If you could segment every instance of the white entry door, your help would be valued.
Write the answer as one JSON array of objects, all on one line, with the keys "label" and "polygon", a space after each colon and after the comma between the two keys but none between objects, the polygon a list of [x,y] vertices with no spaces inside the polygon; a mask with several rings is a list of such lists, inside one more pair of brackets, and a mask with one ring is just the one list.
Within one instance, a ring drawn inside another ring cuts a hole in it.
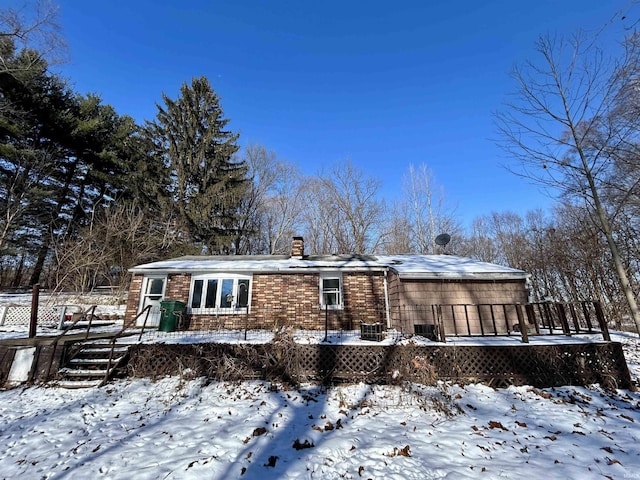
[{"label": "white entry door", "polygon": [[[164,298],[166,282],[166,276],[149,276],[144,278],[142,288],[140,311],[141,311],[147,306],[151,305],[151,309],[146,323],[146,327],[159,327],[161,313],[160,308],[160,303]],[[136,326],[142,327],[145,321],[146,313],[137,318]]]}]

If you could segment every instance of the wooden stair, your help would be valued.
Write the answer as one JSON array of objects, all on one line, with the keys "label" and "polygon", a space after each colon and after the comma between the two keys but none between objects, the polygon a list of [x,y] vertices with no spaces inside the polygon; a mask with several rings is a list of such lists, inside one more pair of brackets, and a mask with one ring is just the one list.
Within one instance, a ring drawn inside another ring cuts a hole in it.
[{"label": "wooden stair", "polygon": [[[70,360],[58,372],[58,379],[55,385],[66,388],[86,388],[100,386],[107,380],[117,374],[127,362],[129,357],[129,346],[116,344],[112,351],[112,343],[84,342]],[[111,365],[109,366],[109,357],[111,357]]]}]

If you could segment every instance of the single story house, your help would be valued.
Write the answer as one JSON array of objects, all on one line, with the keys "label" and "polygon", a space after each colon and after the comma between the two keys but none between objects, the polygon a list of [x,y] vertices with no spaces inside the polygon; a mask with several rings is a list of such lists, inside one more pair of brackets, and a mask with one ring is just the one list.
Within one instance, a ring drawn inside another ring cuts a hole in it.
[{"label": "single story house", "polygon": [[[271,329],[281,326],[310,329],[360,329],[360,323],[381,323],[384,327],[412,333],[415,325],[434,324],[439,309],[464,315],[465,328],[472,334],[480,334],[493,323],[504,333],[518,323],[514,305],[528,303],[527,273],[520,270],[451,255],[305,255],[303,238],[294,236],[292,255],[240,256],[188,256],[136,266],[130,270],[133,276],[130,287],[125,319],[132,326],[141,326],[145,316],[136,317],[146,306],[151,305],[151,317],[147,319],[147,326],[158,326],[161,300],[174,300],[186,303],[182,328],[193,330],[215,330],[221,328]],[[444,327],[449,335],[459,328],[447,314],[443,314]],[[482,309],[491,309],[490,315],[482,315]]]}]

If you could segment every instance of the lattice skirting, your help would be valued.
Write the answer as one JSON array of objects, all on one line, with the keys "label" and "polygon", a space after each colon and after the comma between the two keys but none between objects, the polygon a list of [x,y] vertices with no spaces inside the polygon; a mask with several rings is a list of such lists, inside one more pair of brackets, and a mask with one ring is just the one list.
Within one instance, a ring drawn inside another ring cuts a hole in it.
[{"label": "lattice skirting", "polygon": [[613,342],[598,344],[573,344],[545,346],[387,346],[317,345],[287,345],[171,344],[137,345],[132,348],[129,371],[132,376],[153,377],[179,374],[196,376],[203,375],[219,380],[263,379],[306,382],[319,381],[326,383],[348,382],[391,383],[406,380],[429,384],[443,379],[461,382],[483,382],[494,386],[531,385],[539,388],[566,385],[585,385],[599,383],[607,388],[630,388],[632,383],[620,343]]}]

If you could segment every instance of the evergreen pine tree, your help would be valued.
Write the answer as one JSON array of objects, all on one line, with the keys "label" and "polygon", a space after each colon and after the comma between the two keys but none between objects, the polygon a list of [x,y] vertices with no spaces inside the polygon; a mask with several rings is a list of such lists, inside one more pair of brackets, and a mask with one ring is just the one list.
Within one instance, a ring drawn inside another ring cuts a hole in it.
[{"label": "evergreen pine tree", "polygon": [[193,78],[190,86],[184,83],[181,88],[181,95],[176,101],[163,94],[164,106],[157,105],[158,111],[156,120],[147,126],[159,154],[170,172],[170,183],[168,189],[184,231],[208,253],[232,253],[232,241],[237,235],[239,227],[238,209],[248,185],[246,164],[234,158],[239,148],[236,142],[239,135],[225,129],[229,121],[224,117],[219,98],[205,77]]},{"label": "evergreen pine tree", "polygon": [[112,203],[126,187],[124,182],[126,167],[115,144],[123,123],[110,106],[101,104],[100,98],[90,95],[85,97],[75,94],[60,77],[48,71],[47,64],[38,53],[28,49],[16,51],[10,39],[0,37],[0,164],[0,256],[20,257],[20,265],[31,265],[30,284],[38,283],[52,247],[58,237],[78,234],[78,230],[89,221],[94,213]]}]

